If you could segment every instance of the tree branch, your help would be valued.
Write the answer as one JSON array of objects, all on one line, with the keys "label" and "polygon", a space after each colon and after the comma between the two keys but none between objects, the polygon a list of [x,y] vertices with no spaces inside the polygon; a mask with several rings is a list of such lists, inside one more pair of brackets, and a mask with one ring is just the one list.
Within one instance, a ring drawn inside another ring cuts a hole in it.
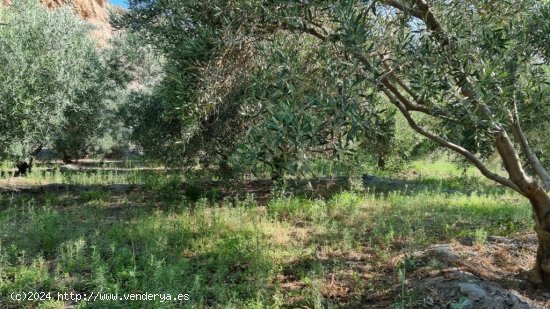
[{"label": "tree branch", "polygon": [[409,110],[422,112],[429,115],[433,115],[432,111],[426,106],[422,105],[412,102],[402,95],[398,89],[389,81],[388,77],[392,72],[390,67],[389,69],[390,71],[384,74],[380,74],[374,70],[374,67],[366,57],[360,54],[354,55],[360,60],[367,70],[374,72],[376,76],[380,76],[379,80],[378,82],[384,86],[389,90],[396,96],[397,96],[402,103],[406,105]]},{"label": "tree branch", "polygon": [[418,133],[446,148],[458,153],[464,157],[470,162],[486,177],[502,185],[510,188],[523,195],[525,195],[514,182],[491,171],[473,154],[464,148],[428,131],[417,124],[404,104],[402,104],[386,87],[381,89],[393,105],[394,104],[399,110],[406,119],[410,127]]},{"label": "tree branch", "polygon": [[512,131],[514,135],[518,141],[521,147],[523,153],[527,159],[528,162],[535,172],[541,179],[544,190],[547,191],[550,189],[550,174],[546,170],[536,155],[531,149],[521,126],[520,120],[517,111],[517,106],[514,102],[514,111],[510,115],[511,120],[512,124]]},{"label": "tree branch", "polygon": [[420,19],[422,19],[422,13],[420,10],[414,9],[408,5],[396,0],[385,0],[382,2],[393,7],[399,10],[400,11],[411,14],[411,15]]},{"label": "tree branch", "polygon": [[291,31],[299,31],[310,34],[311,35],[321,40],[321,41],[325,41],[329,38],[328,37],[320,32],[313,28],[309,27],[304,23],[303,22],[301,26],[298,26],[292,25],[287,22],[283,21],[281,23],[281,20],[278,24],[278,28]]},{"label": "tree branch", "polygon": [[422,105],[426,106],[427,105],[418,94],[411,89],[396,73],[396,71],[400,71],[400,69],[396,70],[392,69],[391,65],[387,63],[389,59],[383,59],[382,62],[385,67],[390,71],[390,75],[392,79],[393,80],[407,93],[411,96],[411,98],[419,104]]},{"label": "tree branch", "polygon": [[[450,121],[455,121],[448,112],[436,107],[428,107],[425,101],[420,98],[419,95],[412,90],[395,72],[389,64],[388,65],[384,59],[382,62],[389,71],[388,75],[411,97],[414,102],[406,99],[400,101],[406,106],[409,111],[415,111],[424,113],[431,116],[438,117]],[[395,95],[399,98],[402,96],[398,89],[387,79],[383,84]]]},{"label": "tree branch", "polygon": [[[478,96],[474,90],[475,88],[462,68],[459,61],[452,57],[453,49],[450,38],[431,10],[428,4],[425,0],[415,0],[416,7],[421,13],[419,17],[417,13],[413,15],[423,20],[427,28],[431,31],[436,42],[451,55],[448,64],[452,72],[451,73],[463,96],[475,107],[481,117],[492,123],[495,145],[512,182],[515,184],[515,190],[519,189],[523,195],[528,196],[535,193],[540,186],[530,177],[524,171],[516,151],[504,128],[499,124],[494,122],[492,113],[488,106],[479,100]],[[400,6],[400,4],[389,0],[385,2],[392,5],[397,9],[405,9],[415,11],[412,8]],[[496,180],[486,175],[488,177],[496,181]]]}]

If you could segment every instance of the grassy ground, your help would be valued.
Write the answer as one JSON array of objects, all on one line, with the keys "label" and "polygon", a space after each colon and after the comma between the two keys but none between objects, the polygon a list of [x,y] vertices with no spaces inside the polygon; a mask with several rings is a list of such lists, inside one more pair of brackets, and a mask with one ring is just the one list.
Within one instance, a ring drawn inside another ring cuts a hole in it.
[{"label": "grassy ground", "polygon": [[[138,171],[120,173],[116,171],[64,174],[54,171],[35,174],[21,184],[12,179],[3,181],[5,187],[60,184],[41,191],[5,192],[0,194],[0,307],[62,308],[66,305],[76,305],[85,308],[245,308],[402,307],[410,306],[415,300],[404,291],[406,255],[431,244],[469,239],[482,246],[488,235],[511,236],[530,232],[532,224],[529,204],[517,195],[487,183],[470,170],[464,172],[447,162],[439,161],[434,163],[416,162],[397,180],[381,177],[372,182],[351,181],[344,191],[327,187],[324,197],[307,197],[278,189],[270,194],[268,201],[259,204],[250,193],[235,199],[224,198],[215,187],[199,188],[197,195],[188,187],[185,195],[177,177],[167,177],[163,174]],[[57,301],[57,292],[98,293],[184,293],[189,295],[189,301]],[[51,292],[52,300],[16,302],[10,298],[11,293],[21,291]]]}]

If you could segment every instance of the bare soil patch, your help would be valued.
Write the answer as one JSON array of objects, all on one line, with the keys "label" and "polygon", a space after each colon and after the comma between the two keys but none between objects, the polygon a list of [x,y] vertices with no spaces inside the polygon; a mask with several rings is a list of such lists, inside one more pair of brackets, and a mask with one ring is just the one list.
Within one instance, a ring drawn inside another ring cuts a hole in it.
[{"label": "bare soil patch", "polygon": [[[550,293],[535,289],[526,282],[526,272],[533,263],[537,244],[536,235],[530,234],[510,238],[489,236],[486,243],[482,245],[472,243],[467,239],[452,243],[435,245],[412,253],[394,252],[395,257],[385,264],[372,252],[352,252],[332,254],[319,254],[314,258],[329,270],[321,283],[320,291],[325,299],[330,299],[337,307],[352,308],[390,308],[397,305],[409,308],[481,308],[485,309],[516,308],[550,308]],[[312,260],[305,259],[292,262],[277,277],[280,286],[290,294],[294,293],[298,295],[288,299],[287,307],[301,306],[301,298],[297,292],[305,288],[307,283],[297,279],[296,272]],[[400,277],[399,272],[404,273],[404,277]]]}]

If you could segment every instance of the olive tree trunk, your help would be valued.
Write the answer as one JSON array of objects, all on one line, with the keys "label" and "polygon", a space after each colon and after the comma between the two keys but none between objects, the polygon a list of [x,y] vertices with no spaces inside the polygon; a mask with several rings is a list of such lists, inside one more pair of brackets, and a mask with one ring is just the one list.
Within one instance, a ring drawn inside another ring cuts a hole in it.
[{"label": "olive tree trunk", "polygon": [[64,151],[63,150],[62,158],[62,162],[65,164],[73,164],[74,162],[72,158]]},{"label": "olive tree trunk", "polygon": [[[528,273],[527,278],[529,282],[538,287],[550,288],[550,222],[548,214],[550,213],[550,200],[547,194],[544,192],[544,196],[534,195],[530,200],[533,207],[533,215],[535,222],[535,228],[538,240],[538,247],[536,257],[535,265]],[[542,213],[544,217],[540,217]]]},{"label": "olive tree trunk", "polygon": [[15,177],[21,176],[25,176],[29,173],[31,172],[32,166],[32,165],[24,161],[25,162],[19,162],[16,166],[17,170],[15,174]]},{"label": "olive tree trunk", "polygon": [[533,156],[518,121],[515,124],[514,134],[529,164],[541,180],[538,181],[527,174],[523,168],[522,162],[512,142],[504,130],[495,134],[495,144],[505,168],[509,174],[509,178],[515,185],[514,189],[523,195],[531,202],[536,234],[539,241],[535,265],[528,273],[528,281],[538,287],[550,288],[550,197],[545,186],[548,180],[548,174],[536,156]]},{"label": "olive tree trunk", "polygon": [[34,159],[42,149],[44,145],[39,145],[30,155],[30,157],[28,161],[22,161],[16,164],[17,171],[14,176],[16,177],[21,176],[25,176],[30,173],[31,173],[34,160]]}]

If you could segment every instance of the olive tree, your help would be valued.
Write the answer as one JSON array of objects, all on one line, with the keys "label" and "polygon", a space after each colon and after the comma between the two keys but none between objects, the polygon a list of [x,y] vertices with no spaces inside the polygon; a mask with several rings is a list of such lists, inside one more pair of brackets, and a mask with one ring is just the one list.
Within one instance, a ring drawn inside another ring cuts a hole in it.
[{"label": "olive tree", "polygon": [[[535,285],[550,286],[550,198],[547,192],[550,188],[550,175],[527,138],[538,125],[547,121],[550,103],[547,66],[550,60],[548,53],[549,5],[543,1],[402,1],[388,0],[384,1],[345,1],[337,4],[320,1],[312,5],[301,3],[280,3],[280,9],[286,13],[275,22],[279,28],[317,37],[320,45],[335,44],[345,50],[341,57],[347,57],[369,77],[367,83],[382,93],[389,102],[397,108],[412,130],[443,147],[460,155],[474,166],[486,177],[521,194],[531,202],[536,231],[539,241],[536,263],[528,278]],[[483,159],[495,150],[498,154],[504,170],[491,170]]]},{"label": "olive tree", "polygon": [[109,45],[97,50],[97,57],[90,57],[86,63],[88,65],[82,86],[77,96],[73,98],[71,107],[65,109],[63,116],[63,123],[52,135],[51,141],[53,149],[60,155],[64,162],[69,163],[85,156],[102,157],[112,155],[131,148],[129,140],[130,134],[129,129],[126,125],[126,115],[121,111],[128,102],[132,89],[142,89],[154,75],[152,71],[142,72],[147,68],[148,58],[147,48],[139,45],[132,34],[124,33],[116,33],[114,37],[109,41]]},{"label": "olive tree", "polygon": [[[550,187],[550,176],[528,141],[523,123],[547,122],[549,104],[548,73],[543,67],[548,64],[548,45],[538,45],[545,36],[535,39],[541,28],[548,30],[550,23],[548,18],[549,6],[539,1],[490,1],[453,2],[417,0],[413,2],[387,1],[383,3],[394,9],[397,15],[384,24],[395,25],[395,34],[386,34],[374,50],[376,59],[369,59],[365,50],[357,52],[356,57],[365,68],[380,79],[378,87],[407,120],[413,130],[440,145],[461,155],[489,179],[518,192],[531,202],[539,244],[535,266],[529,275],[529,280],[536,285],[550,286],[550,199],[547,192]],[[484,155],[495,149],[505,171],[490,170],[483,160]],[[433,122],[426,125],[418,122],[413,114],[427,115]],[[362,46],[360,39],[349,45],[350,49]],[[348,17],[363,16],[360,9]],[[550,32],[546,31],[546,43]]]},{"label": "olive tree", "polygon": [[163,78],[148,94],[136,94],[129,113],[134,139],[150,157],[159,159],[168,164],[188,165],[199,163],[204,167],[217,166],[222,175],[230,175],[238,166],[247,171],[258,162],[270,169],[274,178],[280,178],[285,170],[295,173],[314,155],[344,155],[363,140],[373,136],[384,137],[390,130],[379,130],[375,132],[371,122],[386,122],[380,115],[384,111],[375,104],[366,104],[375,94],[356,81],[356,68],[339,57],[340,47],[327,45],[322,49],[317,49],[317,39],[298,35],[291,36],[269,29],[247,27],[258,23],[254,2],[241,8],[255,13],[240,15],[237,4],[226,12],[221,1],[130,1],[130,11],[115,23],[141,34],[146,41],[165,57]]},{"label": "olive tree", "polygon": [[53,147],[68,157],[80,155],[87,150],[96,137],[103,131],[106,112],[105,104],[115,86],[107,74],[108,68],[100,53],[97,44],[90,34],[92,27],[77,16],[70,7],[49,10],[38,2],[39,1],[16,1],[0,10],[0,100],[0,157],[15,161],[20,173],[25,174],[32,165],[33,157],[44,147]]},{"label": "olive tree", "polygon": [[154,47],[155,52],[164,57],[162,77],[156,82],[154,87],[145,91],[135,91],[126,109],[128,122],[133,130],[133,139],[142,149],[146,155],[171,166],[200,161],[203,165],[207,166],[214,162],[224,166],[246,127],[246,115],[240,113],[243,100],[237,99],[250,91],[244,82],[249,76],[248,72],[253,63],[253,57],[237,41],[232,44],[222,44],[234,37],[235,31],[228,28],[223,16],[216,15],[217,8],[209,6],[207,2],[191,6],[183,2],[130,1],[131,11],[114,22],[116,26],[128,28],[143,37],[144,43]]}]

